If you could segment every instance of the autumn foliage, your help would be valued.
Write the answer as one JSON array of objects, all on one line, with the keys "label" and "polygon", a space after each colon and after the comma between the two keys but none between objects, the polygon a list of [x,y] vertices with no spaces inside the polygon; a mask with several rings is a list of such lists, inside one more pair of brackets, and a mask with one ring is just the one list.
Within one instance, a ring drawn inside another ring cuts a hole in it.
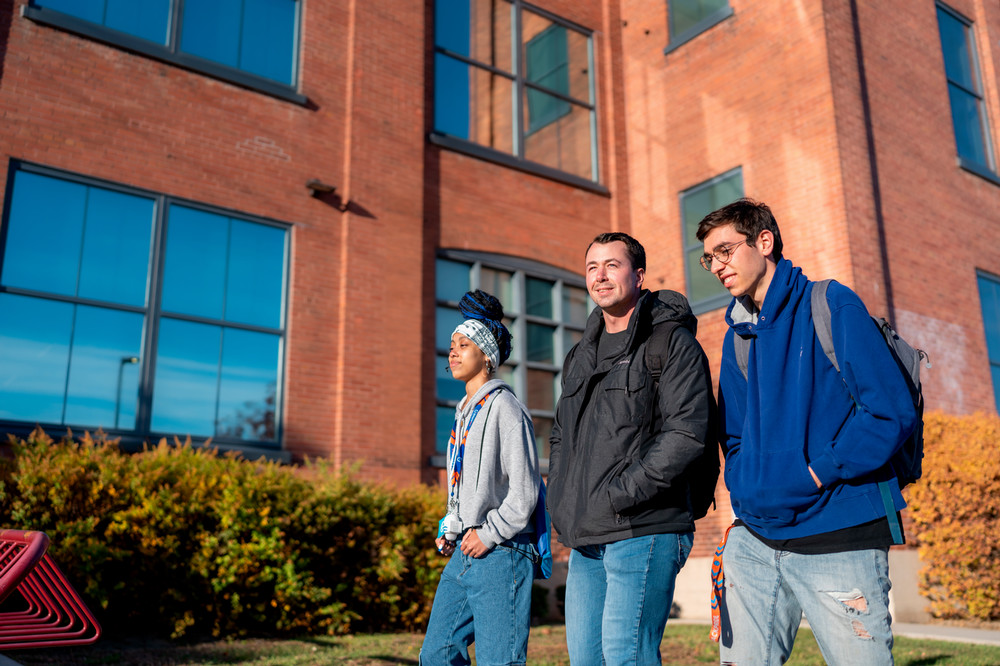
[{"label": "autumn foliage", "polygon": [[932,413],[925,416],[925,453],[922,478],[906,491],[922,566],[919,583],[921,592],[931,602],[930,611],[934,617],[953,619],[1000,620],[1000,449],[1000,416],[982,414],[960,417]]}]

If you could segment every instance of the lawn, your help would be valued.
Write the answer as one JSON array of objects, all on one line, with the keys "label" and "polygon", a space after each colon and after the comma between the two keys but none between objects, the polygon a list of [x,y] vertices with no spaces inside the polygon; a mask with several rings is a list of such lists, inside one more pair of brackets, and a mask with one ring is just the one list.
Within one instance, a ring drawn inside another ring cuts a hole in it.
[{"label": "lawn", "polygon": [[[233,664],[261,666],[302,666],[318,664],[341,664],[347,666],[416,664],[422,636],[418,634],[383,634],[340,637],[322,637],[293,640],[266,640],[260,639],[180,644],[152,640],[102,641],[93,646],[68,650],[53,649],[10,652],[6,655],[22,664],[99,665],[103,664],[157,666]],[[896,638],[894,654],[898,666],[952,665],[957,666],[995,666],[1000,663],[1000,647],[902,638]],[[660,650],[665,664],[693,665],[718,663],[717,646],[709,640],[707,625],[670,624]],[[533,628],[529,644],[528,663],[534,666],[564,666],[569,664],[565,648],[565,631],[562,625],[544,625]],[[804,628],[799,635],[793,655],[788,664],[795,666],[820,666],[824,664],[811,633]]]}]

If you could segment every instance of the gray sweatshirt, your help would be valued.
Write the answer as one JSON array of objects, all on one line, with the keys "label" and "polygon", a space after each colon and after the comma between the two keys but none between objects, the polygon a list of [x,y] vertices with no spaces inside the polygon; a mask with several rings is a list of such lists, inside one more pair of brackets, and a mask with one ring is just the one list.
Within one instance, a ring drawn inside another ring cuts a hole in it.
[{"label": "gray sweatshirt", "polygon": [[456,436],[459,441],[475,405],[486,393],[498,388],[480,410],[467,437],[459,487],[459,516],[465,528],[479,527],[478,536],[489,549],[523,532],[530,532],[530,518],[537,502],[541,478],[531,417],[506,383],[498,379],[491,379],[470,399],[463,400],[456,409]]}]

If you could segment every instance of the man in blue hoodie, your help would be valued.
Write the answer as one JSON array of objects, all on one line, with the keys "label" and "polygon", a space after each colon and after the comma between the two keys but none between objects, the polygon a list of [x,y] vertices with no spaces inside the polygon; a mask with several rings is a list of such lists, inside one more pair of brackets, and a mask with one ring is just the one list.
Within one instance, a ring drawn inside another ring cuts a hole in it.
[{"label": "man in blue hoodie", "polygon": [[[878,482],[888,481],[896,511],[906,507],[889,461],[915,426],[916,414],[906,385],[880,333],[859,297],[847,287],[831,282],[827,294],[835,352],[841,367],[839,374],[825,354],[815,333],[810,302],[813,282],[781,255],[782,241],[776,221],[767,205],[744,198],[705,216],[696,233],[704,245],[703,267],[713,273],[734,297],[728,309],[719,384],[719,400],[726,481],[736,519],[729,533],[722,561],[725,585],[721,602],[722,664],[783,664],[788,658],[804,612],[828,664],[892,664],[892,637],[888,607],[888,551],[892,538]],[[749,341],[745,374],[739,366],[734,344],[736,335]]]}]

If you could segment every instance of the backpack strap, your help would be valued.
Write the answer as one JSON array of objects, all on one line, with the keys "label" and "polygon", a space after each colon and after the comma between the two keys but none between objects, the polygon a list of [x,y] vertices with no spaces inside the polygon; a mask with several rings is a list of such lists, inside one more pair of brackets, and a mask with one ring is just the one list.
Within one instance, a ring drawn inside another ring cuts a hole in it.
[{"label": "backpack strap", "polygon": [[[832,335],[831,313],[827,296],[827,291],[831,280],[823,280],[814,283],[811,298],[812,316],[817,337],[825,354],[839,374],[840,370],[834,349]],[[900,523],[898,514],[893,504],[889,484],[885,481],[880,481],[878,485],[890,531],[894,544],[903,544],[902,527]],[[856,402],[851,394],[852,401]]]},{"label": "backpack strap", "polygon": [[645,353],[645,362],[655,384],[658,384],[662,371],[667,359],[669,343],[673,333],[682,324],[677,321],[669,320],[654,325],[646,344]]},{"label": "backpack strap", "polygon": [[826,355],[839,374],[840,371],[839,364],[836,358],[832,336],[831,313],[827,297],[827,290],[831,281],[830,279],[814,282],[811,297],[812,316],[817,337]]}]

